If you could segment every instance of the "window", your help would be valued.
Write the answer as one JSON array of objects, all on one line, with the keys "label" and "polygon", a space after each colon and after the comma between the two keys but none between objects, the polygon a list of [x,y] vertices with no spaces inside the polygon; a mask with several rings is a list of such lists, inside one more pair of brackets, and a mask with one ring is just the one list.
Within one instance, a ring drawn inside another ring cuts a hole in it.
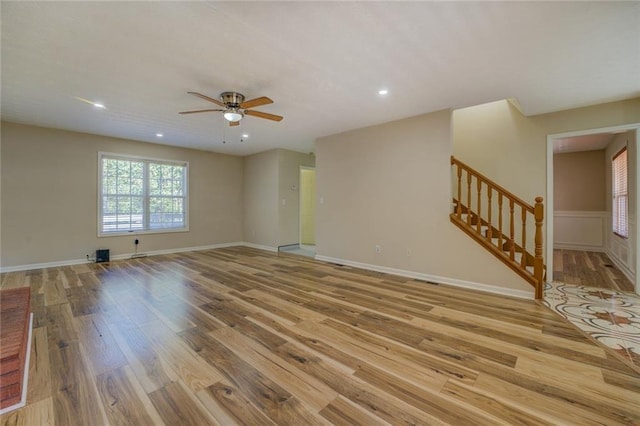
[{"label": "window", "polygon": [[613,204],[612,208],[613,224],[613,232],[621,237],[628,238],[628,222],[627,211],[628,207],[627,176],[627,149],[624,148],[612,158],[612,184]]},{"label": "window", "polygon": [[187,197],[188,163],[120,156],[113,154],[99,153],[99,217],[98,232],[99,236],[136,232],[164,232],[188,230]]}]

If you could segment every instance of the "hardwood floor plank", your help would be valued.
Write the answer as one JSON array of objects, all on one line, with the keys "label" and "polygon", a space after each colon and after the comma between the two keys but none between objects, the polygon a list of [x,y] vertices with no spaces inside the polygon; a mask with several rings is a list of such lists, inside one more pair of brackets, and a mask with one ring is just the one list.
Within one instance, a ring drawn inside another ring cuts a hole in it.
[{"label": "hardwood floor plank", "polygon": [[67,302],[66,290],[61,280],[56,280],[48,282],[44,285],[45,293],[44,291],[45,301],[45,305],[48,306],[59,304]]},{"label": "hardwood floor plank", "polygon": [[173,382],[149,394],[149,397],[163,421],[167,425],[187,425],[192,426],[213,425],[217,424],[214,418],[210,416],[202,406],[195,403],[189,395],[187,390],[182,387],[179,382]]},{"label": "hardwood floor plank", "polygon": [[168,363],[163,361],[154,349],[150,340],[143,334],[141,330],[132,323],[121,322],[118,325],[110,324],[109,328],[118,346],[123,353],[130,367],[146,393],[150,393],[163,387],[171,382],[179,380],[178,375],[169,367]]},{"label": "hardwood floor plank", "polygon": [[492,395],[485,391],[476,390],[473,386],[468,386],[455,380],[449,380],[443,388],[442,392],[462,401],[473,405],[483,412],[487,412],[503,420],[510,424],[527,425],[543,425],[554,426],[555,422],[550,421],[539,418],[531,413],[523,406],[509,402],[504,399]]},{"label": "hardwood floor plank", "polygon": [[208,334],[230,349],[238,356],[253,367],[263,372],[270,379],[277,383],[297,398],[317,412],[338,396],[334,391],[323,383],[296,368],[275,356],[268,350],[254,341],[231,328],[223,328]]},{"label": "hardwood floor plank", "polygon": [[497,395],[514,402],[532,408],[537,416],[553,424],[584,425],[594,426],[610,425],[633,424],[632,422],[627,423],[613,420],[603,416],[596,412],[588,410],[578,405],[573,404],[571,400],[563,400],[557,399],[529,387],[506,381],[502,378],[497,378],[487,374],[481,374],[474,386],[480,393],[484,392]]},{"label": "hardwood floor plank", "polygon": [[232,300],[224,302],[214,302],[201,306],[202,310],[229,326],[239,330],[259,343],[270,349],[277,347],[287,341],[250,321],[245,318],[243,314],[248,315],[252,313],[244,309],[237,303]]},{"label": "hardwood floor plank", "polygon": [[445,393],[439,394],[443,386],[438,386],[437,391],[430,391],[430,386],[419,387],[394,375],[388,373],[380,369],[370,367],[365,365],[353,375],[378,388],[383,389],[388,393],[397,397],[405,402],[450,424],[463,425],[494,425],[500,423],[499,419],[484,411],[474,410],[465,403],[457,404],[448,398]]},{"label": "hardwood floor plank", "polygon": [[51,386],[52,382],[50,366],[49,345],[46,327],[32,329],[32,338],[27,393],[27,400],[30,402],[36,402],[41,400],[50,398],[52,394]]},{"label": "hardwood floor plank", "polygon": [[427,354],[414,348],[406,346],[376,335],[362,331],[333,320],[326,320],[321,323],[330,327],[350,337],[353,342],[361,342],[366,344],[368,349],[374,351],[379,354],[386,354],[390,357],[392,356],[401,362],[406,365],[416,365],[449,378],[455,378],[463,382],[471,384],[474,382],[478,374],[476,371],[460,366],[452,362],[436,357]]},{"label": "hardwood floor plank", "polygon": [[215,362],[210,364],[204,361],[197,353],[192,350],[173,332],[161,323],[157,322],[147,324],[141,327],[142,331],[151,342],[155,351],[166,361],[179,376],[184,383],[194,392],[207,387],[219,381],[223,378],[215,366]]},{"label": "hardwood floor plank", "polygon": [[210,362],[215,364],[225,377],[226,381],[231,384],[272,420],[278,424],[291,424],[296,422],[300,424],[322,424],[319,418],[303,406],[297,398],[270,379],[264,374],[243,360],[215,338],[212,338],[196,329],[183,332],[182,337],[190,343],[191,347],[196,348],[202,357]]},{"label": "hardwood floor plank", "polygon": [[421,424],[446,424],[428,413],[418,409],[374,386],[356,377],[349,375],[345,375],[316,356],[289,343],[277,348],[276,353],[283,359],[322,381],[343,396],[378,417],[392,424],[416,425]]},{"label": "hardwood floor plank", "polygon": [[75,329],[77,329],[82,349],[86,355],[86,358],[94,376],[98,376],[106,372],[123,366],[127,364],[126,359],[112,336],[106,324],[99,315],[86,315],[74,318]]},{"label": "hardwood floor plank", "polygon": [[10,412],[0,417],[0,425],[5,426],[53,426],[56,424],[54,415],[53,402],[52,398],[50,397],[31,403],[23,408]]},{"label": "hardwood floor plank", "polygon": [[349,375],[354,372],[360,365],[360,360],[339,350],[332,345],[318,338],[318,336],[305,334],[304,330],[288,327],[260,313],[253,313],[250,318],[269,329],[273,330],[280,335],[291,339],[316,353],[321,354],[327,359],[340,366],[342,370],[347,371]]},{"label": "hardwood floor plank", "polygon": [[52,345],[62,348],[68,345],[69,343],[78,341],[78,335],[73,323],[73,316],[68,303],[46,306],[46,316],[42,322],[47,329],[47,334],[51,351]]},{"label": "hardwood floor plank", "polygon": [[339,396],[319,413],[333,424],[341,426],[364,425],[379,426],[390,425],[390,423],[383,421],[380,417],[375,417],[363,409],[341,396]]},{"label": "hardwood floor plank", "polygon": [[56,424],[60,425],[77,424],[107,423],[106,415],[96,390],[94,379],[81,354],[80,343],[72,342],[62,348],[50,347],[50,352],[53,388],[53,402]]},{"label": "hardwood floor plank", "polygon": [[[252,425],[277,426],[274,422],[261,411],[251,403],[249,399],[243,395],[235,388],[231,385],[220,382],[207,387],[197,393],[198,397],[206,406],[211,406],[205,401],[215,401],[216,406],[212,411],[212,415],[217,418],[220,423],[226,425],[233,424]],[[218,407],[225,411],[225,415],[222,416],[222,420],[215,415],[220,415]]]},{"label": "hardwood floor plank", "polygon": [[96,378],[97,387],[110,424],[128,425],[132,424],[153,426],[158,424],[159,417],[156,415],[154,420],[148,413],[144,403],[140,399],[128,377],[124,369],[115,369],[99,375]]}]

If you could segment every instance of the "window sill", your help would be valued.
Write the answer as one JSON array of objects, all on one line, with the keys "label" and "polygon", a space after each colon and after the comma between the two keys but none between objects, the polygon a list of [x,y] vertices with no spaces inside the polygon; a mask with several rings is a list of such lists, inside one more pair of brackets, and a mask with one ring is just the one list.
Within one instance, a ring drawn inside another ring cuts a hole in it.
[{"label": "window sill", "polygon": [[174,233],[189,232],[189,228],[187,227],[185,228],[177,228],[146,230],[125,231],[121,232],[114,232],[102,233],[98,232],[98,238],[107,237],[118,237],[123,236],[142,235],[155,234]]}]

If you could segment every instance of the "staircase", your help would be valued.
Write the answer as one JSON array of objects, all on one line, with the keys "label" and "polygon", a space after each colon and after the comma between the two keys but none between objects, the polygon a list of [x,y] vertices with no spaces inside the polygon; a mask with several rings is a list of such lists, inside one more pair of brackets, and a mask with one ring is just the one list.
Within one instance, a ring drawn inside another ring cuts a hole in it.
[{"label": "staircase", "polygon": [[[542,231],[544,210],[542,197],[537,197],[533,206],[529,204],[452,156],[451,163],[454,174],[454,186],[453,211],[450,215],[450,221],[461,229],[534,287],[536,299],[541,300],[543,295],[545,268],[542,253]],[[528,223],[534,225],[528,227]]]}]

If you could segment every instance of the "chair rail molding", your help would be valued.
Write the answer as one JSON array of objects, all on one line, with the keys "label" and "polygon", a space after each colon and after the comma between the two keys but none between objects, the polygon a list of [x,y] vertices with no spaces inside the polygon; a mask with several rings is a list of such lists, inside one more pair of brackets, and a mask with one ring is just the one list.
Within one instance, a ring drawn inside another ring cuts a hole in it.
[{"label": "chair rail molding", "polygon": [[562,249],[604,252],[606,248],[606,232],[609,221],[610,215],[607,211],[554,211],[553,215],[554,221],[554,238],[553,245],[554,249]]}]

